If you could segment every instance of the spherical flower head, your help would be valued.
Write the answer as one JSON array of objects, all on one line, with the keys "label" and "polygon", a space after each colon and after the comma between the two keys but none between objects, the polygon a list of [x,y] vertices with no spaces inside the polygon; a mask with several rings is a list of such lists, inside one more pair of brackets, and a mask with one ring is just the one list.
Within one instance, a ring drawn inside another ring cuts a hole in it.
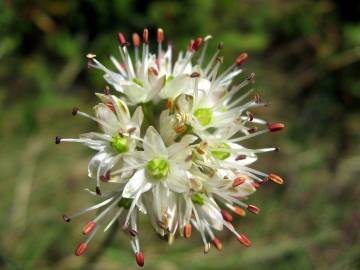
[{"label": "spherical flower head", "polygon": [[260,208],[246,201],[267,181],[283,185],[284,179],[273,173],[264,173],[250,167],[257,161],[259,154],[279,150],[275,147],[252,149],[243,146],[242,142],[262,134],[278,132],[286,126],[281,123],[265,121],[256,117],[253,110],[268,105],[257,93],[251,97],[253,90],[245,90],[255,82],[255,74],[251,73],[238,84],[234,79],[244,72],[244,66],[249,57],[247,53],[240,53],[229,67],[220,72],[224,60],[221,55],[222,41],[212,56],[206,57],[208,44],[212,36],[198,37],[190,41],[186,50],[174,58],[171,43],[166,47],[165,31],[159,27],[156,37],[158,47],[157,54],[150,51],[149,29],[144,29],[143,34],[133,33],[132,38],[134,53],[130,53],[131,47],[123,32],[116,33],[119,44],[120,59],[110,56],[114,69],[107,68],[97,60],[95,54],[88,54],[88,67],[100,70],[109,86],[105,86],[104,93],[95,93],[100,100],[94,107],[94,115],[83,112],[77,106],[72,113],[95,121],[99,130],[82,134],[77,139],[63,138],[57,135],[54,143],[79,142],[97,152],[90,160],[87,171],[92,185],[87,191],[98,198],[99,202],[71,215],[64,215],[63,219],[67,222],[78,216],[96,211],[95,217],[85,224],[82,231],[86,238],[75,250],[75,256],[83,255],[99,229],[106,231],[116,223],[129,235],[136,262],[140,267],[144,266],[145,256],[140,247],[140,233],[139,213],[146,214],[156,232],[173,244],[178,234],[189,240],[194,230],[199,231],[204,247],[204,252],[208,253],[212,245],[221,252],[223,246],[216,234],[225,229],[231,232],[244,247],[251,247],[251,242],[244,233],[238,232],[233,224],[237,216],[244,217],[247,213],[260,214]]}]

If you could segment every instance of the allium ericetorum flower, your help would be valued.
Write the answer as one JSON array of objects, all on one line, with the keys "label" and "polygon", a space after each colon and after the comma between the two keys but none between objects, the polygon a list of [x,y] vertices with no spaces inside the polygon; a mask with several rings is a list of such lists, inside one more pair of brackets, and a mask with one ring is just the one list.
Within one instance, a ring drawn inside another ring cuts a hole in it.
[{"label": "allium ericetorum flower", "polygon": [[260,208],[246,202],[248,197],[266,181],[271,180],[279,185],[283,183],[282,178],[272,173],[268,174],[248,167],[257,160],[257,154],[277,150],[277,148],[250,149],[242,146],[241,142],[264,133],[279,131],[285,127],[280,123],[271,123],[254,117],[250,109],[268,105],[257,95],[251,98],[252,89],[245,92],[246,87],[254,83],[254,72],[238,84],[233,81],[243,71],[243,65],[249,56],[242,52],[228,69],[218,72],[223,60],[220,54],[223,44],[219,44],[218,48],[209,61],[205,61],[206,52],[211,36],[191,40],[186,52],[180,52],[175,62],[171,45],[163,49],[164,33],[162,29],[157,30],[158,53],[154,54],[149,51],[149,32],[145,28],[141,42],[139,35],[134,33],[132,37],[134,51],[133,58],[129,51],[130,44],[122,33],[118,33],[120,61],[111,56],[115,71],[108,69],[96,59],[94,54],[88,54],[89,67],[102,70],[105,79],[116,91],[116,95],[110,94],[110,87],[106,86],[104,92],[96,94],[100,101],[94,108],[94,117],[75,108],[72,115],[81,115],[96,122],[101,131],[85,133],[76,139],[56,137],[56,142],[79,142],[98,152],[89,160],[88,175],[93,181],[94,191],[88,189],[89,193],[99,198],[100,202],[71,215],[63,215],[64,220],[68,222],[73,218],[96,210],[98,215],[84,226],[83,233],[88,238],[76,248],[75,255],[82,255],[87,249],[89,243],[99,229],[106,230],[116,222],[127,233],[138,265],[144,266],[144,254],[140,247],[139,214],[148,215],[155,231],[172,243],[178,235],[189,239],[194,228],[200,233],[204,246],[204,252],[208,252],[212,243],[219,251],[223,246],[215,234],[225,228],[234,234],[240,243],[247,247],[252,244],[246,235],[234,229],[232,212],[241,217],[246,215],[245,209],[258,215]]}]

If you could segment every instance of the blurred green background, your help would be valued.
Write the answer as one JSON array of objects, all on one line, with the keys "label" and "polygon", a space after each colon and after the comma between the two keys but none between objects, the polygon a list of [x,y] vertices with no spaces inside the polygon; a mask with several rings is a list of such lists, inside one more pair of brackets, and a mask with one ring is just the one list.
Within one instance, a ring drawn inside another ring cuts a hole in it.
[{"label": "blurred green background", "polygon": [[253,248],[243,248],[229,232],[220,235],[224,242],[224,250],[220,253],[213,249],[207,256],[203,255],[201,241],[196,235],[189,242],[179,238],[172,247],[157,237],[144,218],[142,223],[141,242],[147,269],[340,269],[360,269],[360,203],[360,60],[360,10],[358,1],[305,0],[185,1],[60,1],[42,0],[22,1],[0,0],[0,174],[1,178],[0,229],[0,269],[135,269],[136,265],[126,236],[121,232],[108,236],[99,232],[86,254],[80,258],[73,256],[74,247],[82,240],[81,229],[91,214],[67,224],[62,221],[61,215],[87,206],[96,201],[82,190],[90,185],[86,173],[87,163],[92,152],[79,145],[54,145],[54,137],[58,135],[74,137],[83,132],[93,130],[95,126],[84,119],[71,117],[71,108],[76,105],[89,113],[95,102],[94,92],[102,89],[104,85],[101,72],[86,69],[86,52],[96,53],[101,61],[108,62],[107,54],[117,54],[116,31],[122,31],[129,37],[131,33],[149,27],[153,39],[156,27],[162,27],[178,51],[186,46],[190,38],[212,34],[214,38],[210,46],[214,49],[221,40],[226,44],[223,51],[225,63],[230,64],[238,53],[245,51],[251,56],[245,67],[245,75],[256,71],[256,90],[272,105],[253,112],[266,119],[285,122],[288,128],[283,132],[260,137],[246,143],[248,147],[277,146],[281,148],[281,152],[263,155],[255,167],[265,171],[278,173],[286,179],[286,184],[282,186],[267,184],[250,200],[262,208],[261,216],[248,215],[235,225],[253,241]]}]

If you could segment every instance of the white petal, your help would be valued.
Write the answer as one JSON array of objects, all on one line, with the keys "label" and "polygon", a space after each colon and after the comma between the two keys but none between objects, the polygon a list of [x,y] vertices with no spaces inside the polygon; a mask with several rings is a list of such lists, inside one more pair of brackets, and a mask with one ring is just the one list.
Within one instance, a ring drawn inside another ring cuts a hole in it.
[{"label": "white petal", "polygon": [[220,210],[220,208],[206,196],[203,196],[204,200],[204,205],[200,206],[197,206],[199,216],[207,221],[207,223],[217,230],[222,230],[223,228],[223,219]]},{"label": "white petal", "polygon": [[167,184],[168,188],[175,192],[179,193],[183,193],[188,192],[190,187],[189,182],[190,184],[189,180],[186,175],[185,171],[174,168],[172,168],[171,167],[170,172],[166,181],[166,186]]},{"label": "white petal", "polygon": [[145,156],[149,159],[158,158],[167,158],[168,155],[167,150],[163,141],[161,137],[154,127],[150,126],[147,130],[144,139],[143,148],[144,146],[144,152]]},{"label": "white petal", "polygon": [[151,188],[152,184],[146,181],[144,168],[136,172],[133,177],[129,179],[128,183],[125,185],[122,196],[126,198],[135,198],[139,191],[140,192],[145,192],[149,190]]}]

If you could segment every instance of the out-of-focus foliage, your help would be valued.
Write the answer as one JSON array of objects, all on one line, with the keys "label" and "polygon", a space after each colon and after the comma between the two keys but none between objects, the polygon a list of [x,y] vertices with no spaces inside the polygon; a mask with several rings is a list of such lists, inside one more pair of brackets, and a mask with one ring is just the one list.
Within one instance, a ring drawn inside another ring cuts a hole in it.
[{"label": "out-of-focus foliage", "polygon": [[[280,153],[263,155],[258,167],[269,172],[275,170],[287,180],[284,186],[267,185],[259,190],[253,202],[263,208],[261,216],[247,216],[236,225],[250,236],[254,244],[250,249],[243,248],[227,232],[221,235],[225,243],[222,255],[213,250],[206,257],[202,253],[201,240],[195,237],[189,241],[178,240],[171,247],[156,237],[144,221],[141,238],[148,269],[360,269],[359,229],[360,225],[360,187],[359,183],[360,169],[360,10],[358,1],[302,0],[213,1],[209,0],[175,1],[117,1],[1,0],[0,5],[0,173],[1,178],[0,229],[0,269],[134,269],[135,264],[125,235],[120,232],[110,239],[100,233],[85,256],[79,258],[72,256],[73,248],[82,238],[79,230],[88,217],[75,221],[71,225],[62,223],[61,214],[87,206],[94,201],[81,191],[89,184],[85,170],[91,153],[78,145],[55,146],[53,142],[55,135],[73,136],[91,129],[93,125],[83,119],[71,118],[70,112],[74,104],[89,112],[95,101],[93,93],[103,88],[104,82],[99,72],[86,69],[86,52],[95,52],[102,61],[111,53],[116,54],[117,46],[115,32],[121,30],[128,36],[133,32],[149,26],[153,37],[156,27],[163,27],[169,40],[179,49],[186,46],[189,39],[201,35],[212,34],[214,38],[211,47],[215,48],[220,40],[226,43],[223,52],[225,63],[230,64],[239,52],[248,51],[251,60],[246,65],[246,72],[256,71],[257,77],[256,89],[272,106],[253,112],[269,120],[284,121],[287,125],[287,131],[250,142],[249,146],[280,146]],[[103,241],[110,242],[104,249]]]}]

